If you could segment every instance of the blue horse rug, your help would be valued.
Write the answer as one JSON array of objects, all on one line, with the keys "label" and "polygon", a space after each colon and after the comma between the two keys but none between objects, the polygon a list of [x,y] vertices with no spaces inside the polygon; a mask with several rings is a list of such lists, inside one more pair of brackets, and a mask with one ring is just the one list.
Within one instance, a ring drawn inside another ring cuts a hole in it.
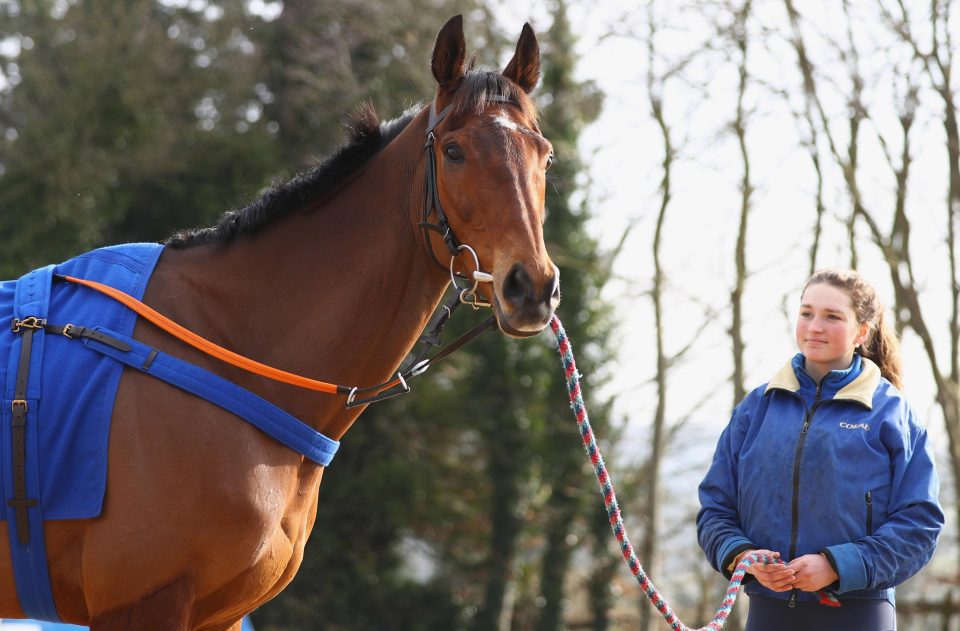
[{"label": "blue horse rug", "polygon": [[11,325],[0,329],[0,383],[4,389],[0,438],[0,471],[4,501],[0,521],[6,521],[19,603],[28,617],[59,622],[52,595],[43,532],[43,520],[96,518],[101,513],[106,490],[108,439],[115,396],[124,367],[135,368],[227,409],[283,444],[323,466],[328,466],[340,445],[269,402],[208,371],[151,348],[131,338],[138,316],[120,302],[82,285],[55,279],[59,275],[96,281],[141,300],[164,246],[157,244],[130,244],[91,251],[64,263],[35,270],[15,281],[0,282],[0,321]]},{"label": "blue horse rug", "polygon": [[132,339],[137,314],[114,299],[86,287],[56,278],[66,276],[105,284],[140,301],[163,249],[162,245],[141,243],[98,249],[61,264],[40,268],[15,281],[0,282],[0,321],[10,322],[10,328],[0,331],[0,383],[4,389],[0,449],[0,475],[3,481],[4,506],[0,511],[0,521],[6,520],[18,600],[26,615],[36,619],[58,621],[47,564],[42,521],[52,519],[88,519],[100,516],[106,491],[108,438],[114,401],[124,367],[142,371],[236,414],[275,440],[324,467],[330,464],[339,444],[269,402],[215,374]]},{"label": "blue horse rug", "polygon": [[23,335],[13,330],[13,323],[33,316],[53,323],[100,326],[131,336],[137,315],[111,299],[71,283],[52,281],[53,273],[95,279],[141,298],[163,247],[157,244],[133,244],[91,251],[62,264],[38,269],[15,281],[0,282],[0,322],[9,324],[0,330],[0,382],[3,386],[2,427],[0,434],[0,464],[5,502],[0,518],[7,521],[20,603],[29,616],[58,621],[49,586],[42,521],[46,519],[80,519],[96,517],[101,513],[106,483],[108,437],[114,399],[124,365],[63,335],[33,334],[26,393],[25,467],[26,497],[38,502],[29,508],[29,541],[17,528],[14,475],[11,460],[14,448],[13,418]]},{"label": "blue horse rug", "polygon": [[[84,519],[100,515],[105,490],[107,442],[113,405],[123,365],[65,336],[47,334],[35,339],[28,388],[28,442],[35,443],[40,459],[34,458],[28,466],[37,469],[36,488],[28,490],[40,498],[40,511],[45,519]],[[50,323],[100,326],[128,336],[132,335],[137,315],[116,301],[73,283],[51,281],[52,273],[96,280],[141,298],[163,247],[155,244],[136,244],[91,251],[60,265],[41,268],[16,281],[0,282],[0,322],[6,323],[32,316],[46,318]],[[4,427],[8,427],[22,337],[6,326],[0,332],[0,383],[4,383]],[[8,433],[4,431],[0,460],[6,498],[12,496],[8,461],[10,449]]]}]

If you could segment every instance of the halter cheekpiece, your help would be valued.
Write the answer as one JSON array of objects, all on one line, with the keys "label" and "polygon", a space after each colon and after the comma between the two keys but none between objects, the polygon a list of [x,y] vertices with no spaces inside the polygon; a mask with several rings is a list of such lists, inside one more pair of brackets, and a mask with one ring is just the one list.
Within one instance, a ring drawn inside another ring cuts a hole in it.
[{"label": "halter cheekpiece", "polygon": [[[461,244],[453,232],[442,206],[437,185],[437,177],[435,147],[436,136],[434,129],[452,112],[453,104],[449,104],[438,113],[436,111],[436,101],[430,104],[424,149],[426,153],[427,161],[425,171],[424,204],[421,220],[418,225],[424,233],[428,252],[436,264],[443,269],[448,269],[439,260],[430,244],[429,236],[427,232],[431,230],[440,234],[452,257],[456,257],[462,249]],[[489,101],[515,104],[514,100],[501,95],[488,96]],[[436,213],[436,223],[430,222],[430,216]],[[461,274],[455,274],[463,278]]]}]

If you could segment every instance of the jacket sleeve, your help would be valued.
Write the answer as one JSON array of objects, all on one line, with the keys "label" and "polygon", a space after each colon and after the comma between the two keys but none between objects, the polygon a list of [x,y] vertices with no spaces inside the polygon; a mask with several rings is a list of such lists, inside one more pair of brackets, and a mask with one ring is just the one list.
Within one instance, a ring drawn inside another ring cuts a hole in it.
[{"label": "jacket sleeve", "polygon": [[892,475],[891,494],[887,517],[871,535],[853,542],[829,547],[823,550],[839,575],[838,593],[864,589],[883,589],[896,586],[917,573],[931,558],[944,522],[944,515],[938,500],[939,480],[926,430],[917,423],[910,407],[905,404],[900,406],[900,422],[884,422],[882,439],[890,454]]},{"label": "jacket sleeve", "polygon": [[729,578],[731,574],[727,567],[736,555],[745,550],[757,547],[745,536],[741,526],[737,507],[738,489],[738,456],[746,431],[747,421],[744,417],[742,403],[734,412],[729,423],[720,436],[711,465],[699,488],[700,509],[697,518],[698,541],[712,567]]}]

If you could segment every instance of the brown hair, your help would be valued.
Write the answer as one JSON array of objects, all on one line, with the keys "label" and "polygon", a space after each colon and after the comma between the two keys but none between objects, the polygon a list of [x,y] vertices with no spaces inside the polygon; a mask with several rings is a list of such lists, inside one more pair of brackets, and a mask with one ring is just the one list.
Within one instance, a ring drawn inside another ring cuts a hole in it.
[{"label": "brown hair", "polygon": [[803,288],[804,293],[811,284],[826,284],[842,290],[850,297],[858,324],[868,323],[869,328],[866,341],[859,347],[858,352],[878,365],[883,376],[898,388],[902,387],[902,369],[899,340],[895,331],[884,314],[884,308],[875,289],[857,271],[837,268],[820,269],[808,279]]}]

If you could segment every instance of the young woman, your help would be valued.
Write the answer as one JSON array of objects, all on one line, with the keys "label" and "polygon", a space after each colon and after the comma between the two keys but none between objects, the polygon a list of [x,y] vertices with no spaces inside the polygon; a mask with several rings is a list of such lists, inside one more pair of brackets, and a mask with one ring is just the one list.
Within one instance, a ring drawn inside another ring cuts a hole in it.
[{"label": "young woman", "polygon": [[[944,518],[938,499],[939,482],[927,433],[900,391],[899,344],[874,290],[857,272],[831,269],[817,272],[803,288],[796,328],[798,352],[769,382],[750,393],[736,408],[717,445],[713,462],[699,489],[698,539],[712,566],[729,578],[741,556],[754,550],[781,559],[785,564],[755,564],[748,569],[745,591],[750,597],[747,631],[893,631],[896,627],[894,587],[919,571],[931,559]],[[834,593],[842,605],[831,608],[818,603],[817,590]]]}]

